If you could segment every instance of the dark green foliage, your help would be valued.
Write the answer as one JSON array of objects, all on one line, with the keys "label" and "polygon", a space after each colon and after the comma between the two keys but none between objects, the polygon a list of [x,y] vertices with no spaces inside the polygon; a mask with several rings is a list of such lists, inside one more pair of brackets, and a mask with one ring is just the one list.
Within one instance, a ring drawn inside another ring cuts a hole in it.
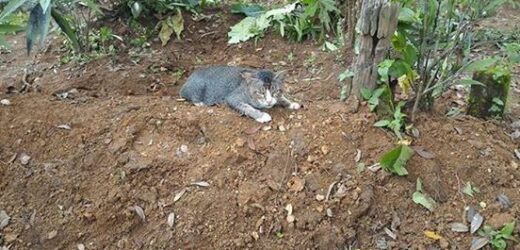
[{"label": "dark green foliage", "polygon": [[473,79],[483,84],[484,85],[472,85],[469,98],[468,114],[478,117],[485,118],[500,118],[504,113],[508,98],[511,81],[511,73],[504,65],[496,65],[482,71],[478,71],[474,73]]}]

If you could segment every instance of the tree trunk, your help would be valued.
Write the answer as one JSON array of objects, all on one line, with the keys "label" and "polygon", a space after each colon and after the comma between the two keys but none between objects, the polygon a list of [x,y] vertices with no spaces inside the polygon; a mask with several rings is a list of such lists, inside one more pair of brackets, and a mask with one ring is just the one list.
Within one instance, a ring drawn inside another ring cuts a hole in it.
[{"label": "tree trunk", "polygon": [[358,21],[358,29],[360,42],[359,53],[353,63],[352,67],[354,74],[351,85],[350,95],[359,96],[361,88],[375,89],[377,85],[378,73],[378,65],[384,58],[391,44],[391,38],[397,28],[399,9],[399,3],[393,3],[388,0],[363,0],[362,4],[360,17]]},{"label": "tree trunk", "polygon": [[359,14],[360,12],[359,10],[361,6],[361,0],[345,0],[344,5],[343,3],[344,9],[343,13],[344,11],[346,25],[345,34],[345,49],[352,49],[355,43],[356,25],[357,22],[359,18]]}]

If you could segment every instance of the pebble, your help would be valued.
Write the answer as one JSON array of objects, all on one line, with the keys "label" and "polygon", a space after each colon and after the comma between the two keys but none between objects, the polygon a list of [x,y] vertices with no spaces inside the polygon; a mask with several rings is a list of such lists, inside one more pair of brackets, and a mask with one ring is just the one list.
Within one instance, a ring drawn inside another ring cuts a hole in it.
[{"label": "pebble", "polygon": [[19,158],[20,159],[20,163],[23,165],[27,165],[31,159],[31,157],[25,153],[22,153]]},{"label": "pebble", "polygon": [[11,102],[7,99],[2,99],[1,101],[0,99],[0,104],[7,106],[11,105]]}]

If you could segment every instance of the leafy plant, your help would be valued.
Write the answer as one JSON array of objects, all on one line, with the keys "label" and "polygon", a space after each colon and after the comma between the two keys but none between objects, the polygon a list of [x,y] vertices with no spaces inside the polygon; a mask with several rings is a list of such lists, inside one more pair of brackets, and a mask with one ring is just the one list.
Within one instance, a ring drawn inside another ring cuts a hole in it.
[{"label": "leafy plant", "polygon": [[384,155],[380,160],[380,164],[383,169],[391,173],[396,174],[400,176],[404,176],[408,174],[408,173],[405,167],[408,160],[413,156],[414,152],[415,151],[406,145],[400,145],[395,148]]},{"label": "leafy plant", "polygon": [[86,14],[81,12],[82,22],[77,14],[74,21],[70,18],[62,14],[63,12],[59,9],[67,10],[71,13],[80,6],[80,0],[57,0],[53,1],[49,0],[32,1],[26,0],[10,0],[0,14],[0,23],[4,23],[7,18],[20,9],[30,9],[29,19],[27,25],[27,54],[31,52],[34,43],[39,41],[42,46],[48,33],[51,17],[52,17],[70,41],[74,50],[79,51],[88,51],[88,39],[90,28],[89,23],[92,18],[92,12],[98,15],[102,15],[100,8],[93,0],[83,0],[87,7]]},{"label": "leafy plant", "polygon": [[[275,26],[282,37],[287,37],[293,40],[300,41],[306,38],[319,36],[320,40],[324,39],[326,33],[331,32],[338,22],[339,11],[334,0],[303,0],[294,2],[281,7],[266,11],[261,6],[238,4],[232,6],[232,12],[245,14],[246,16],[242,21],[232,27],[228,34],[229,38],[229,43],[233,44],[246,41],[252,38],[257,38],[262,36],[270,26]],[[329,42],[324,48],[330,50],[334,50],[335,45]]]},{"label": "leafy plant", "polygon": [[513,236],[512,237],[515,226],[515,222],[513,220],[513,222],[505,224],[501,230],[499,231],[494,230],[489,226],[484,226],[482,230],[478,232],[482,236],[489,237],[490,239],[489,243],[492,247],[494,249],[499,250],[503,250],[507,249],[507,244],[506,240],[512,240],[516,241],[516,240]]},{"label": "leafy plant", "polygon": [[492,59],[477,60],[468,58],[469,52],[473,45],[473,27],[476,20],[495,11],[506,0],[425,0],[419,1],[401,0],[402,5],[397,32],[392,39],[392,46],[393,50],[388,61],[380,66],[383,83],[393,81],[397,82],[404,94],[414,93],[413,99],[414,103],[411,117],[413,122],[416,112],[420,109],[430,109],[435,99],[449,87],[455,84],[471,85],[479,83],[463,76],[474,71],[478,68],[486,67],[492,64]]},{"label": "leafy plant", "polygon": [[406,114],[402,111],[402,109],[405,104],[405,102],[399,102],[393,111],[393,115],[392,119],[384,119],[379,121],[374,124],[374,126],[379,127],[384,127],[388,128],[393,131],[396,136],[400,139],[402,139],[402,135],[401,132],[404,128],[406,124],[405,123]]}]

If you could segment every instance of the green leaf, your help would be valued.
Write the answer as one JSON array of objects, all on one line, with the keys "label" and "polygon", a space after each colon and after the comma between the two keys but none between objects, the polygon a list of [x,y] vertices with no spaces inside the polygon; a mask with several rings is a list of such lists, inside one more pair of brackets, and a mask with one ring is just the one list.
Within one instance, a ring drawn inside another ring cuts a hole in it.
[{"label": "green leaf", "polygon": [[474,85],[485,86],[484,84],[478,81],[472,79],[466,78],[468,79],[461,79],[457,81],[458,84],[468,86]]},{"label": "green leaf", "polygon": [[385,127],[389,125],[390,123],[390,121],[388,120],[381,120],[377,122],[373,125],[376,127]]},{"label": "green leaf", "polygon": [[500,233],[504,238],[509,239],[511,237],[515,227],[515,221],[508,223],[500,230]]},{"label": "green leaf", "polygon": [[338,80],[341,82],[347,79],[348,78],[350,78],[354,76],[354,72],[349,69],[347,69],[338,76]]},{"label": "green leaf", "polygon": [[168,42],[170,40],[171,36],[174,32],[171,26],[168,24],[172,17],[170,16],[165,20],[161,21],[161,29],[159,33],[159,39],[161,40],[162,44],[162,46],[165,46]]},{"label": "green leaf", "polygon": [[490,242],[490,243],[493,247],[493,249],[498,250],[506,250],[507,246],[507,243],[502,239],[492,239]]},{"label": "green leaf", "polygon": [[10,0],[3,10],[1,14],[0,12],[0,22],[2,22],[4,18],[5,18],[15,11],[27,1],[28,0]]},{"label": "green leaf", "polygon": [[180,9],[178,7],[177,9],[177,14],[168,22],[172,27],[176,35],[178,40],[181,40],[181,34],[184,29],[184,20]]},{"label": "green leaf", "polygon": [[417,204],[421,205],[426,208],[430,211],[433,211],[436,203],[435,202],[432,198],[427,196],[421,192],[417,191],[413,193],[412,200]]},{"label": "green leaf", "polygon": [[498,60],[497,58],[488,58],[476,61],[475,61],[467,65],[464,70],[467,72],[484,71],[488,69],[495,64]]},{"label": "green leaf", "polygon": [[408,160],[413,156],[414,152],[415,151],[408,146],[404,145],[400,145],[389,152],[384,155],[383,156],[380,161],[382,168],[392,173],[402,176],[407,175],[408,173],[405,167]]},{"label": "green leaf", "polygon": [[256,36],[258,34],[253,31],[253,30],[256,24],[256,18],[254,17],[246,17],[241,21],[237,24],[231,27],[231,31],[227,33],[229,38],[228,44],[234,44],[249,40],[251,38]]},{"label": "green leaf", "polygon": [[402,7],[404,8],[401,8],[398,19],[399,21],[407,23],[413,23],[417,21],[416,13],[411,9],[406,7]]},{"label": "green leaf", "polygon": [[493,103],[500,106],[504,106],[504,102],[499,98],[498,97],[494,97],[492,100]]},{"label": "green leaf", "polygon": [[63,14],[54,8],[51,8],[51,15],[58,25],[63,33],[65,33],[66,36],[72,44],[73,49],[74,49],[77,53],[80,49],[79,41],[77,35],[70,25],[69,21],[65,18]]},{"label": "green leaf", "polygon": [[229,38],[228,43],[231,44],[235,44],[241,42],[246,41],[256,36],[263,34],[264,31],[270,27],[273,20],[282,20],[285,16],[294,11],[298,3],[299,2],[294,2],[296,3],[289,4],[281,8],[270,10],[261,15],[255,17],[249,16],[245,18],[237,24],[231,27],[231,31],[227,33]]},{"label": "green leaf", "polygon": [[472,197],[474,196],[474,190],[470,182],[467,182],[463,189],[462,190],[463,193],[468,195]]},{"label": "green leaf", "polygon": [[392,64],[388,70],[388,75],[394,77],[394,78],[398,78],[402,76],[410,73],[411,75],[412,70],[411,66],[406,62],[403,60],[398,59]]},{"label": "green leaf", "polygon": [[371,98],[372,94],[372,90],[371,90],[367,88],[362,87],[360,90],[360,93],[362,97],[366,100],[369,100]]},{"label": "green leaf", "polygon": [[255,17],[260,15],[265,12],[263,11],[265,10],[263,6],[256,4],[251,4],[237,3],[231,5],[231,13],[236,14],[245,14],[246,16],[250,16]]}]

